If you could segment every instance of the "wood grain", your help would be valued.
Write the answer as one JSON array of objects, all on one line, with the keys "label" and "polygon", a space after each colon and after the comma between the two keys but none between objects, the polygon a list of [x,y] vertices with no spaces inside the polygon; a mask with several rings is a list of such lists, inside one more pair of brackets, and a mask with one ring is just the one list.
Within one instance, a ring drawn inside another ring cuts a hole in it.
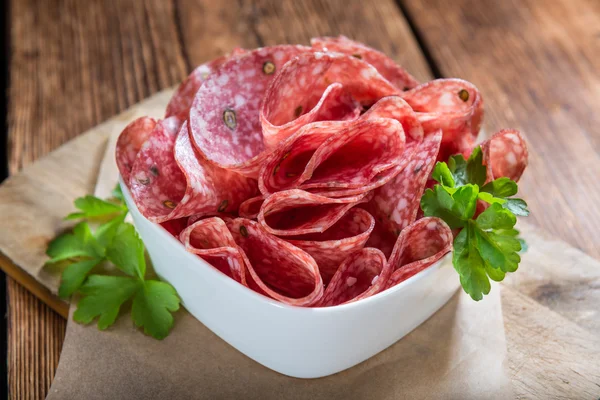
[{"label": "wood grain", "polygon": [[530,163],[520,187],[533,212],[529,220],[592,256],[600,258],[600,205],[600,187],[597,180],[600,175],[600,117],[598,113],[600,78],[600,17],[597,0],[548,1],[522,0],[508,1],[478,1],[460,0],[449,3],[443,0],[400,0],[442,74],[464,78],[476,84],[482,92],[486,105],[485,127],[490,132],[507,127],[517,128],[525,133],[529,143]]}]

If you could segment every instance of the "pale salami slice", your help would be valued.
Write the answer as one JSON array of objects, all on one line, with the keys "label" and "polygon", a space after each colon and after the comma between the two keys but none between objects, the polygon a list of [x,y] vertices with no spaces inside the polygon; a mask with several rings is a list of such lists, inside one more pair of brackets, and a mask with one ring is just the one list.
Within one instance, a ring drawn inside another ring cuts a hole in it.
[{"label": "pale salami slice", "polygon": [[363,187],[379,180],[377,176],[401,163],[405,140],[404,132],[399,121],[387,118],[376,118],[349,122],[341,129],[331,128],[340,124],[328,123],[310,124],[283,143],[268,159],[260,172],[259,183],[262,193],[266,194],[281,190],[299,187],[303,189],[314,188],[354,188]]},{"label": "pale salami slice", "polygon": [[237,218],[228,225],[231,232],[242,253],[249,274],[248,279],[250,287],[256,286],[265,294],[286,304],[297,306],[308,306],[313,305],[320,300],[323,294],[323,283],[316,263],[312,257],[307,253],[289,243],[270,234],[261,228],[259,224],[249,219]]},{"label": "pale salami slice", "polygon": [[[306,77],[297,78],[298,73],[287,73],[295,64],[293,60],[284,66],[267,91],[260,115],[265,144],[270,148],[276,147],[281,141],[289,137],[306,124],[318,121],[338,121],[355,119],[360,115],[361,107],[344,88],[341,83],[334,83],[328,86],[322,94],[318,92],[314,93],[309,89],[304,88],[306,98],[298,97],[281,99],[290,89],[286,87],[290,85],[287,80],[300,78],[300,82],[294,81],[296,85],[306,86]],[[311,68],[310,63],[304,67]]]},{"label": "pale salami slice", "polygon": [[327,285],[341,263],[351,254],[363,248],[375,226],[375,219],[365,210],[358,208],[352,208],[345,213],[335,224],[322,233],[316,233],[291,237],[285,239],[289,242],[307,252],[314,258],[318,265],[324,284]]},{"label": "pale salami slice", "polygon": [[245,201],[240,205],[238,213],[240,217],[244,218],[253,219],[257,219],[261,207],[265,199],[265,196],[257,196],[249,199]]},{"label": "pale salami slice", "polygon": [[441,130],[426,136],[422,142],[418,144],[417,148],[406,167],[388,183],[377,189],[371,202],[374,215],[386,229],[398,235],[402,229],[414,222],[420,205],[420,201],[427,181],[435,164],[442,136]]},{"label": "pale salami slice", "polygon": [[379,250],[374,248],[365,248],[360,251],[352,254],[344,260],[326,288],[321,301],[317,306],[324,307],[334,306],[349,303],[370,297],[384,289],[391,272],[391,266],[386,261],[385,255]]},{"label": "pale salami slice", "polygon": [[402,96],[414,110],[426,133],[441,129],[443,133],[442,143],[439,160],[446,160],[449,155],[457,153],[465,153],[471,149],[479,132],[483,116],[483,100],[478,89],[472,83],[459,79],[437,79],[423,84],[409,91],[405,92]]},{"label": "pale salami slice", "polygon": [[430,266],[452,250],[453,235],[450,229],[444,221],[435,217],[426,217],[416,221],[404,229],[398,238],[391,256],[389,262],[393,271],[385,287],[390,288],[414,275]]},{"label": "pale salami slice", "polygon": [[267,198],[263,204],[257,219],[265,230],[273,235],[284,236],[304,235],[314,233],[322,233],[332,226],[352,207],[363,202],[367,202],[372,194],[366,193],[356,196],[344,198],[330,198],[313,194],[297,189],[292,189],[275,193]]},{"label": "pale salami slice", "polygon": [[318,51],[333,52],[343,53],[365,61],[375,67],[380,74],[401,90],[408,90],[418,85],[418,81],[413,77],[404,69],[383,53],[358,42],[356,42],[342,35],[335,37],[320,37],[311,39],[311,44],[314,49]]},{"label": "pale salami slice", "polygon": [[256,49],[239,57],[235,57],[226,62],[214,73],[208,76],[198,91],[190,111],[190,131],[194,145],[202,153],[204,157],[216,165],[252,177],[256,177],[263,158],[266,155],[259,115],[260,106],[265,92],[276,74],[287,61],[300,54],[311,51],[309,47],[286,45]]},{"label": "pale salami slice", "polygon": [[174,120],[179,122],[178,117],[170,117],[159,124],[138,155],[131,177],[131,192],[140,212],[148,219],[158,222],[194,215],[213,215],[218,212],[228,212],[237,210],[242,201],[255,195],[257,191],[256,181],[215,166],[197,156],[191,144],[186,122],[181,128],[178,135],[174,135],[172,129],[165,129],[165,124],[175,128]]},{"label": "pale salami slice", "polygon": [[116,146],[116,162],[120,173],[127,186],[129,186],[129,179],[136,157],[143,145],[152,133],[156,125],[156,120],[149,117],[140,117],[127,125],[118,138]]},{"label": "pale salami slice", "polygon": [[226,224],[221,218],[216,217],[212,217],[197,221],[181,232],[180,239],[188,251],[199,256],[218,270],[228,276],[247,287],[244,260]]},{"label": "pale salami slice", "polygon": [[519,131],[510,129],[505,129],[496,133],[489,139],[481,144],[483,154],[484,162],[487,166],[487,180],[490,181],[500,177],[507,177],[515,181],[519,180],[528,163],[528,149],[525,140]]},{"label": "pale salami slice", "polygon": [[165,118],[172,116],[177,115],[186,120],[191,107],[196,94],[199,89],[208,76],[217,70],[221,65],[232,57],[244,54],[246,50],[239,48],[235,48],[230,54],[220,57],[196,67],[185,80],[181,83],[168,104],[166,110]]}]

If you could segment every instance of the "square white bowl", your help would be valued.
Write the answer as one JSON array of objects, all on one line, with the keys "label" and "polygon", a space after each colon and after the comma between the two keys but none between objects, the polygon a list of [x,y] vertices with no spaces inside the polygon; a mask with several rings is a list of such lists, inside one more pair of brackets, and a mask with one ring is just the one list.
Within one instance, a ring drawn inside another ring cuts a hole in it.
[{"label": "square white bowl", "polygon": [[421,324],[446,303],[459,287],[459,280],[453,269],[449,254],[430,267],[392,288],[369,298],[345,305],[323,308],[306,308],[289,306],[263,296],[243,286],[214,268],[194,254],[187,252],[182,244],[159,225],[151,222],[141,215],[131,197],[127,188],[120,179],[121,187],[135,225],[146,247],[157,275],[175,287],[186,309],[196,318],[221,338],[248,357],[277,372],[297,378],[317,378],[333,374],[351,367],[371,357],[390,346]]}]

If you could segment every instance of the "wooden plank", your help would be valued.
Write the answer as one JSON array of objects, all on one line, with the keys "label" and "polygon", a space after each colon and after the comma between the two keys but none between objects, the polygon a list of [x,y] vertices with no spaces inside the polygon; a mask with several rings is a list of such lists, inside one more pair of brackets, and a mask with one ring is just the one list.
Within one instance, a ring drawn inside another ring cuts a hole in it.
[{"label": "wooden plank", "polygon": [[598,39],[600,20],[597,0],[550,1],[486,1],[400,0],[443,75],[460,77],[475,83],[481,90],[486,103],[486,127],[489,132],[508,126],[520,129],[526,134],[530,149],[530,164],[522,182],[522,194],[530,204],[532,215],[529,219],[551,233],[595,257],[600,257],[600,235],[597,228],[600,224],[600,188],[597,182],[600,171],[600,138],[598,134],[600,96],[597,89],[600,85],[600,50]]}]

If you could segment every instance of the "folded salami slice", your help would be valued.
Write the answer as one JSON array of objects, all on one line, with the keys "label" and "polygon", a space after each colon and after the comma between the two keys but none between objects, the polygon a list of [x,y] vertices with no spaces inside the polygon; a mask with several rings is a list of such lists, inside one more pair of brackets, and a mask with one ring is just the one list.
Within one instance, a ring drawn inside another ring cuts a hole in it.
[{"label": "folded salami slice", "polygon": [[272,235],[263,230],[258,223],[248,219],[238,218],[229,223],[228,226],[236,242],[241,250],[249,275],[247,279],[251,288],[255,285],[266,295],[287,304],[297,306],[307,306],[312,305],[319,301],[323,294],[323,283],[316,262],[309,254],[287,242]]},{"label": "folded salami slice", "polygon": [[293,189],[275,193],[267,198],[263,204],[257,219],[265,230],[272,234],[280,236],[290,236],[324,232],[342,218],[347,211],[357,204],[366,202],[370,199],[371,193],[364,193],[360,195],[344,198],[330,198],[313,194],[297,189]]},{"label": "folded salami slice", "polygon": [[375,181],[379,182],[379,175],[401,163],[405,140],[403,128],[398,121],[387,118],[377,118],[346,122],[322,122],[308,125],[280,145],[275,152],[268,157],[259,175],[259,186],[262,193],[267,194],[282,190],[299,187],[303,189],[314,188],[363,188]]},{"label": "folded salami slice", "polygon": [[398,235],[402,229],[414,222],[420,206],[420,202],[427,181],[435,164],[441,141],[442,135],[441,130],[426,136],[423,141],[419,143],[409,162],[403,170],[391,180],[380,188],[376,189],[371,204],[375,216],[387,230]]},{"label": "folded salami slice", "polygon": [[335,224],[322,233],[315,233],[290,237],[287,241],[307,252],[314,258],[318,265],[324,284],[328,284],[334,274],[342,262],[351,254],[363,248],[369,237],[375,225],[375,219],[366,211],[359,208],[352,208],[345,213]]},{"label": "folded salami slice", "polygon": [[402,90],[408,90],[418,85],[418,81],[413,77],[404,69],[383,53],[358,42],[356,42],[344,36],[341,35],[337,37],[321,37],[311,39],[311,44],[314,49],[318,51],[326,51],[344,53],[363,60],[372,65],[378,70],[378,72],[398,88]]},{"label": "folded salami slice", "polygon": [[155,222],[160,222],[193,215],[213,215],[218,212],[236,211],[242,201],[255,195],[257,191],[256,181],[215,166],[197,156],[191,144],[186,122],[182,125],[178,135],[173,129],[181,122],[177,117],[171,117],[160,122],[138,155],[131,176],[131,193],[141,213],[147,218]]},{"label": "folded salami slice", "polygon": [[426,133],[441,129],[443,133],[441,149],[438,159],[445,161],[450,154],[470,152],[480,129],[483,116],[483,100],[477,88],[469,82],[459,79],[437,79],[423,84],[402,94],[403,97],[416,113]]},{"label": "folded salami slice", "polygon": [[391,256],[389,262],[393,271],[386,285],[386,288],[392,287],[430,266],[452,250],[452,244],[453,236],[451,230],[443,220],[435,217],[426,217],[416,221],[404,229],[398,238]]},{"label": "folded salami slice", "polygon": [[[267,92],[261,113],[261,118],[265,143],[271,147],[290,136],[307,123],[328,118],[326,114],[336,114],[333,119],[346,119],[354,117],[358,109],[352,99],[365,106],[370,106],[382,97],[402,92],[382,76],[369,64],[350,56],[337,53],[327,53],[313,52],[300,55],[289,62],[275,79]],[[335,101],[342,90],[352,96],[346,101]],[[342,107],[333,107],[338,111],[331,113],[332,103],[341,103]],[[332,86],[335,82],[343,86]],[[327,89],[334,94],[327,93]]]},{"label": "folded salami slice", "polygon": [[216,165],[252,177],[256,177],[264,155],[266,155],[259,115],[260,106],[265,92],[276,74],[288,60],[312,49],[302,46],[282,45],[253,50],[244,55],[230,59],[204,81],[197,93],[190,111],[190,131],[194,145],[202,153],[204,157]]},{"label": "folded salami slice", "polygon": [[129,180],[135,159],[145,141],[149,138],[156,125],[156,120],[149,117],[140,117],[127,125],[118,138],[116,146],[116,162],[119,170],[124,182],[129,186]]},{"label": "folded salami slice", "polygon": [[235,48],[230,54],[220,57],[196,67],[185,80],[181,83],[168,104],[166,110],[165,118],[176,115],[178,115],[184,119],[187,119],[188,114],[193,102],[195,96],[204,81],[209,75],[217,70],[221,65],[232,57],[244,54],[246,50],[239,48]]},{"label": "folded salami slice", "polygon": [[257,196],[249,199],[240,204],[238,215],[243,218],[253,219],[257,218],[265,198],[264,196]]},{"label": "folded salami slice", "polygon": [[496,133],[489,139],[481,144],[485,164],[487,165],[487,180],[490,181],[500,177],[507,177],[515,181],[519,180],[528,163],[528,151],[526,143],[523,137],[519,131],[510,129],[505,129]]},{"label": "folded salami slice", "polygon": [[197,221],[182,231],[180,235],[180,240],[189,252],[196,254],[221,272],[247,287],[244,260],[225,222],[220,217],[212,217]]},{"label": "folded salami slice", "polygon": [[385,255],[379,250],[374,248],[365,248],[360,251],[352,254],[342,263],[326,288],[321,301],[318,306],[323,307],[334,306],[348,303],[360,300],[371,296],[383,290],[389,278],[391,271],[391,266],[386,261]]}]

